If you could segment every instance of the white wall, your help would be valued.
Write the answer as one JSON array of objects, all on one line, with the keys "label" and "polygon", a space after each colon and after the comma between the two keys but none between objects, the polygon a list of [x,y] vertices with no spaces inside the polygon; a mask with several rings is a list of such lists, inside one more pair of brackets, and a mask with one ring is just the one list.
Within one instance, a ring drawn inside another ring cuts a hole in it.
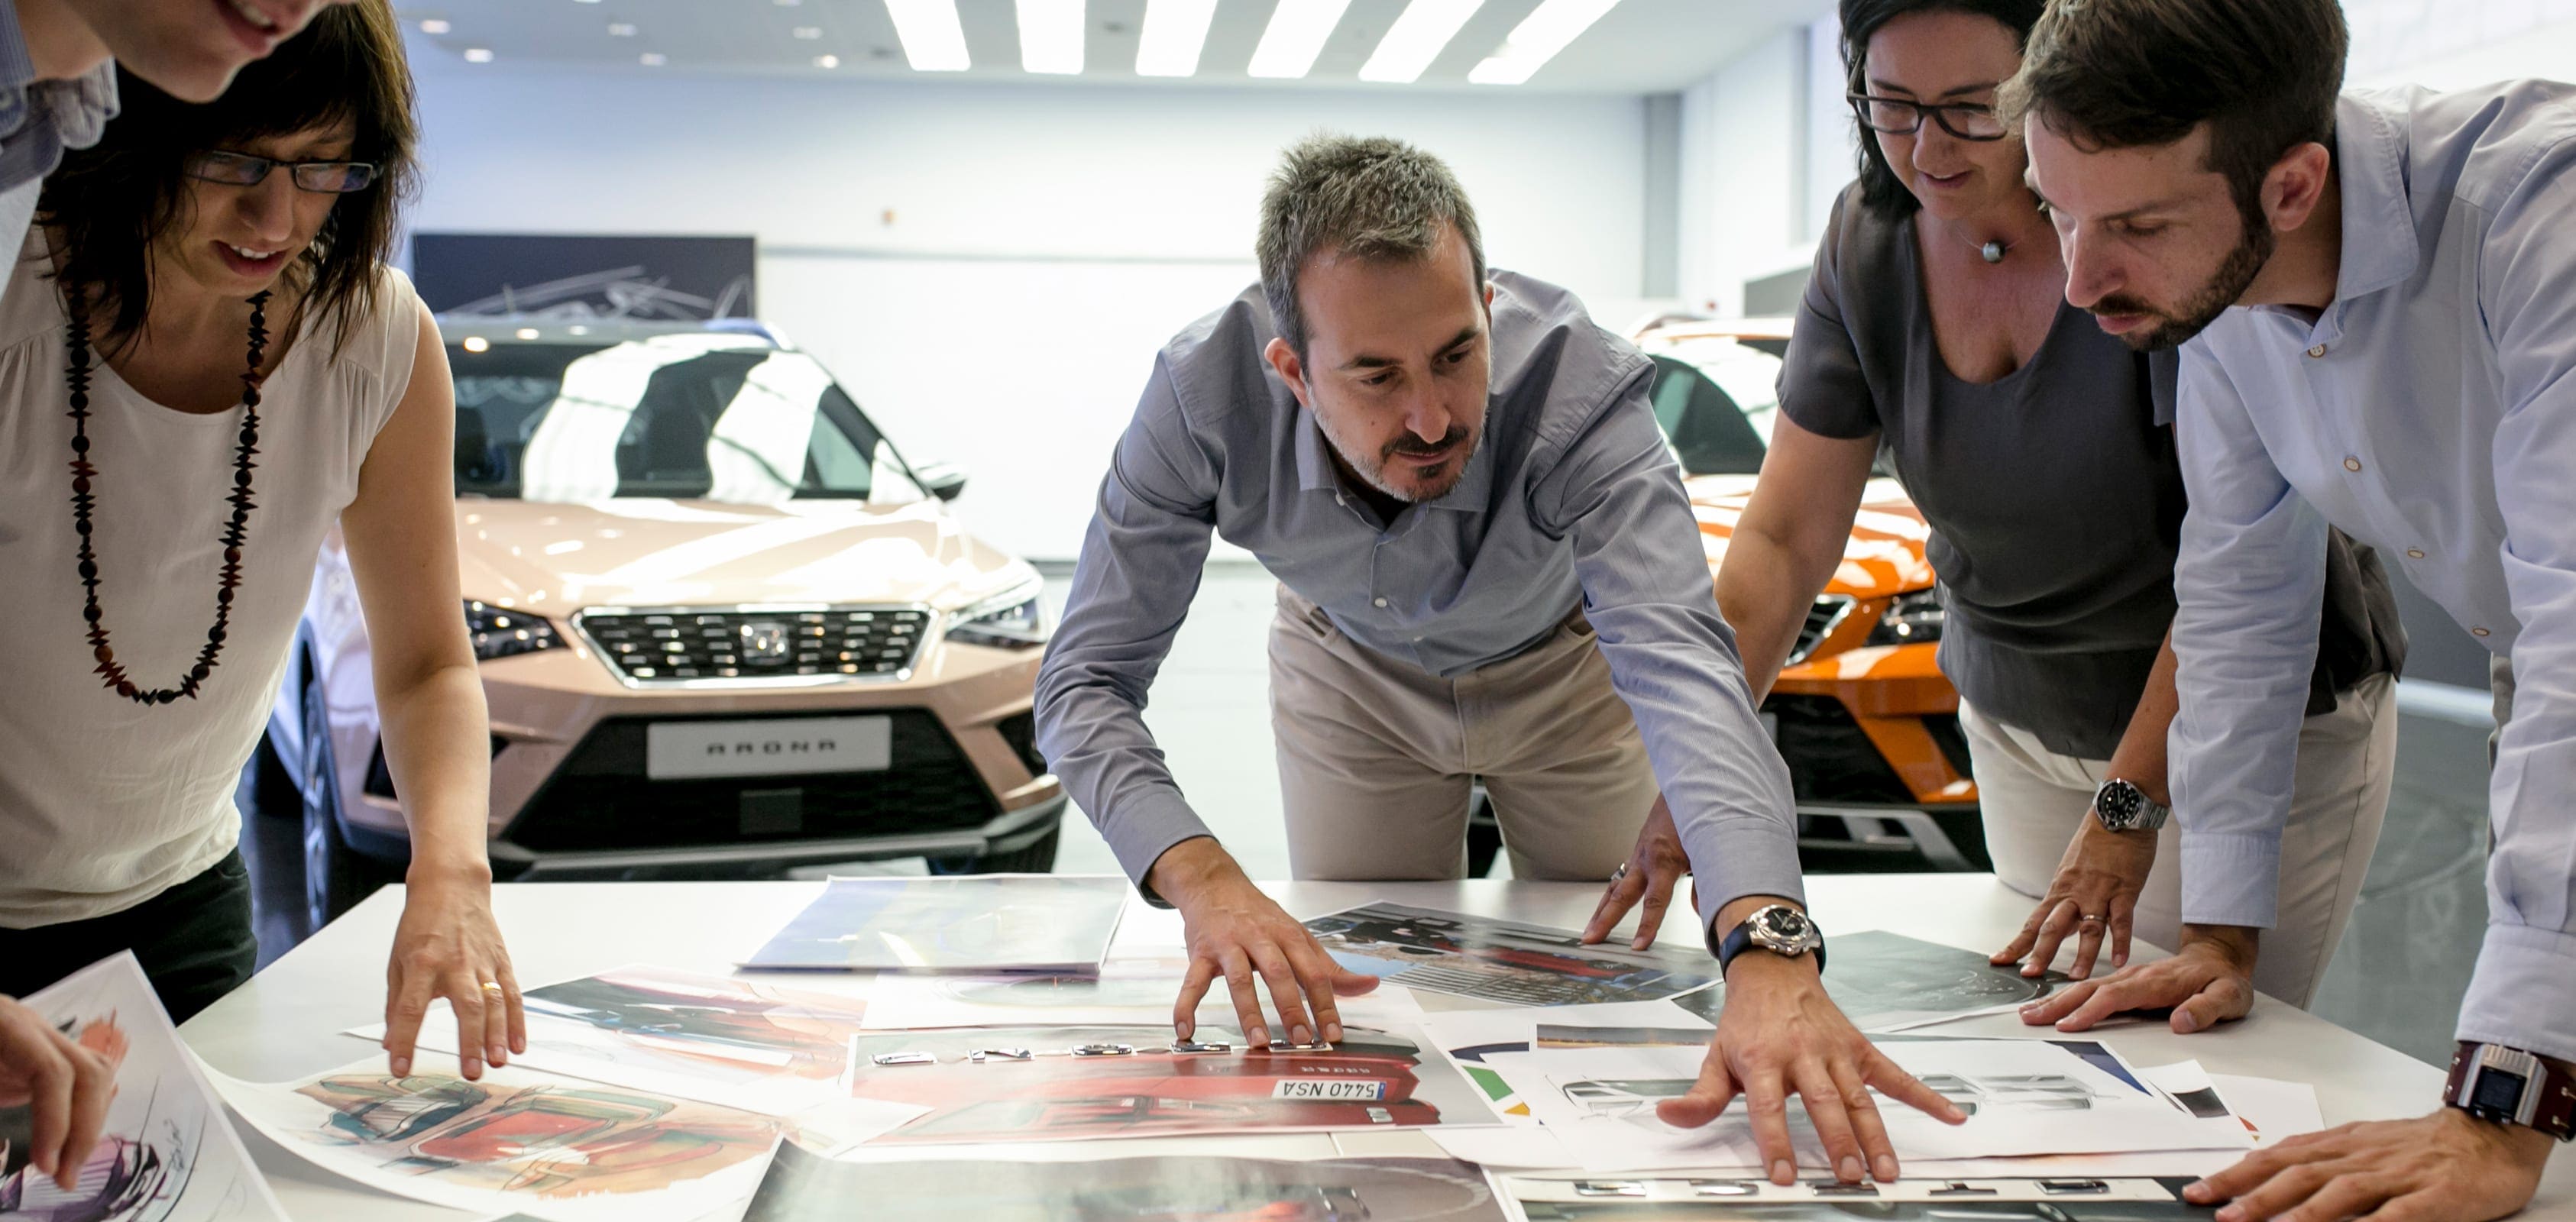
[{"label": "white wall", "polygon": [[760,314],[819,355],[915,461],[957,460],[974,475],[959,512],[983,538],[1036,559],[1073,556],[1112,443],[1131,413],[1154,352],[1178,327],[1221,305],[1255,278],[1250,250],[1258,196],[1279,147],[1318,128],[1406,137],[1447,158],[1475,197],[1492,261],[1573,287],[1610,325],[1624,324],[1641,307],[1645,140],[1642,98],[831,82],[448,69],[421,78],[429,186],[411,221],[418,230],[751,234],[761,240]]},{"label": "white wall", "polygon": [[1790,28],[1749,50],[1682,95],[1680,295],[1691,307],[1726,316],[1742,312],[1744,281],[1807,267],[1833,200],[1852,175],[1849,113],[1835,41],[1838,24],[1830,17],[1810,26]]}]

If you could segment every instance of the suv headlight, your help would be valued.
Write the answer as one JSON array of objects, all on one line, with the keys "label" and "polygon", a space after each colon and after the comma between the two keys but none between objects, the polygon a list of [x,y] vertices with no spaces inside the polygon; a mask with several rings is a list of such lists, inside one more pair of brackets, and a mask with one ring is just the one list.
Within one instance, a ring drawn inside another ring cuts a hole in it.
[{"label": "suv headlight", "polygon": [[1947,616],[1935,587],[1900,595],[1893,599],[1867,641],[1868,646],[1883,646],[1935,642],[1941,639]]},{"label": "suv headlight", "polygon": [[477,661],[482,662],[561,646],[563,642],[550,622],[541,617],[508,608],[497,607],[475,600],[466,600],[464,604],[465,618]]},{"label": "suv headlight", "polygon": [[950,614],[946,634],[949,639],[996,648],[1027,649],[1045,645],[1051,632],[1043,605],[1043,581],[1031,581],[1008,592]]}]

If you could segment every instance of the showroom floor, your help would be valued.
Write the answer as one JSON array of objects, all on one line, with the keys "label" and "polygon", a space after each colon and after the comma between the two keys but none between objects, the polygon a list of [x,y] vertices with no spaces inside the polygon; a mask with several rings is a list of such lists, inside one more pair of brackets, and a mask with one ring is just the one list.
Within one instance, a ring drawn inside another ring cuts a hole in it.
[{"label": "showroom floor", "polygon": [[[2402,722],[2395,798],[2362,901],[2314,1008],[2318,1014],[2427,1061],[2448,1060],[2453,1012],[2467,980],[2485,918],[2483,890],[2485,729],[2410,715]],[[1267,715],[1265,641],[1276,584],[1254,564],[1214,564],[1156,685],[1148,718],[1181,786],[1252,876],[1283,879],[1289,872]],[[1076,814],[1068,817],[1057,869],[1064,873],[1115,873],[1118,868],[1104,841]],[[292,946],[293,930],[275,911],[295,903],[292,894],[262,897],[263,960]],[[252,854],[295,852],[287,820],[245,839]],[[845,868],[888,873],[920,872],[918,860]],[[1062,570],[1051,570],[1049,591],[1060,603],[1069,580]]]}]

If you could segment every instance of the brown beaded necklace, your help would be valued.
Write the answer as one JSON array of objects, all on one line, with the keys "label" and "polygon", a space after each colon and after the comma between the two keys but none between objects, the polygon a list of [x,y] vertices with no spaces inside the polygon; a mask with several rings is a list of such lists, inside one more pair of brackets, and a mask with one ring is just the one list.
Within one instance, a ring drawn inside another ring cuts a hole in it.
[{"label": "brown beaded necklace", "polygon": [[195,664],[173,689],[144,690],[134,683],[114,657],[98,596],[99,568],[92,544],[93,481],[99,473],[89,456],[90,442],[86,433],[91,365],[89,325],[85,309],[77,303],[69,304],[66,381],[74,430],[71,442],[74,527],[78,536],[78,572],[85,591],[84,619],[103,686],[144,705],[168,704],[183,696],[193,699],[216,664],[226,639],[229,613],[238,584],[247,522],[252,507],[252,457],[256,452],[263,354],[268,338],[263,309],[272,294],[263,292],[249,299],[252,310],[248,333],[247,371],[242,375],[244,415],[235,462],[230,521],[221,534],[224,560],[217,591],[215,617]]}]

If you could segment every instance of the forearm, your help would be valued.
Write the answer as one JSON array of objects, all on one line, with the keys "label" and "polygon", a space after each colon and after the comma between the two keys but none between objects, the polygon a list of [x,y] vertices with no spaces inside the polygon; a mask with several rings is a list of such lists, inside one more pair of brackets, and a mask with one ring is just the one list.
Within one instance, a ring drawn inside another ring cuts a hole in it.
[{"label": "forearm", "polygon": [[1833,548],[1801,547],[1740,521],[1716,580],[1716,596],[1723,616],[1735,632],[1749,690],[1756,705],[1767,696],[1794,649],[1809,606],[1828,582],[1840,552]]},{"label": "forearm", "polygon": [[2146,687],[2110,762],[2108,778],[2130,781],[2158,805],[2172,805],[2167,776],[2167,755],[2170,726],[2179,707],[2176,685],[2176,658],[2169,629],[2152,669]]},{"label": "forearm", "polygon": [[411,837],[411,878],[418,880],[431,876],[488,881],[491,873],[486,848],[489,817],[489,726],[481,677],[471,664],[441,666],[392,688],[379,684],[378,697],[387,762],[400,795]]}]

